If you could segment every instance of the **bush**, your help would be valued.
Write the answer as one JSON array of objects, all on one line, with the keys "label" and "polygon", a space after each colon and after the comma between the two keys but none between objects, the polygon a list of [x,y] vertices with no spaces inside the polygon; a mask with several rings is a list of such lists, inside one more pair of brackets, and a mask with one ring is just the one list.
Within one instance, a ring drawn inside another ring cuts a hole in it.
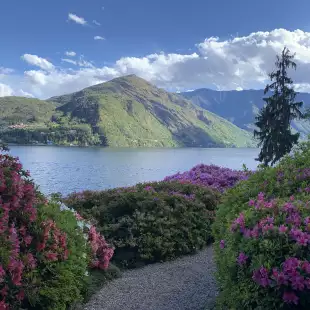
[{"label": "bush", "polygon": [[20,307],[30,309],[47,309],[60,310],[65,309],[82,300],[87,291],[87,287],[89,279],[88,272],[89,265],[98,262],[95,267],[106,268],[113,252],[93,226],[84,234],[79,221],[76,218],[77,214],[61,209],[58,203],[54,201],[47,202],[45,198],[36,190],[34,184],[29,178],[29,173],[25,172],[18,160],[8,155],[0,155],[0,303],[0,309],[20,309]]},{"label": "bush", "polygon": [[221,192],[225,191],[226,189],[234,186],[238,181],[245,180],[250,172],[233,170],[213,165],[207,165],[201,164],[194,167],[189,171],[182,173],[178,173],[174,175],[166,177],[164,181],[177,181],[183,183],[189,183],[207,187],[212,188]]},{"label": "bush", "polygon": [[154,262],[168,260],[184,254],[193,253],[202,248],[211,240],[211,226],[214,216],[214,212],[218,199],[218,194],[206,188],[190,184],[182,184],[175,182],[160,182],[156,183],[140,184],[134,187],[97,192],[88,191],[69,195],[64,201],[69,206],[74,208],[84,217],[95,221],[100,232],[106,237],[108,242],[115,246],[115,251],[112,260],[116,265],[124,267],[135,267]]},{"label": "bush", "polygon": [[219,309],[309,309],[310,305],[310,247],[310,194],[310,149],[304,145],[292,155],[294,156],[287,156],[275,168],[261,168],[246,181],[240,183],[234,188],[227,191],[217,212],[213,230],[215,238],[215,256],[218,270],[217,277],[221,291],[218,300]]}]

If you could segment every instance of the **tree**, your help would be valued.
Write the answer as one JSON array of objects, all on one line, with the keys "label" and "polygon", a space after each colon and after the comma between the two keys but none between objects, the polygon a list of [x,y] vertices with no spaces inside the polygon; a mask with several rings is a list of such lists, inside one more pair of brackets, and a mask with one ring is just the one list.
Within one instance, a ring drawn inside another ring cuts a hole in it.
[{"label": "tree", "polygon": [[255,124],[257,128],[254,132],[254,137],[258,138],[259,142],[258,146],[262,148],[257,159],[266,167],[269,163],[274,164],[285,155],[289,153],[294,144],[298,143],[299,133],[293,134],[291,130],[291,120],[304,117],[301,110],[303,102],[295,102],[296,93],[292,85],[293,83],[292,79],[287,76],[287,71],[290,67],[296,70],[296,64],[293,60],[296,54],[291,54],[288,48],[284,47],[280,56],[277,55],[275,64],[276,70],[268,75],[272,83],[267,85],[264,91],[264,95],[271,92],[270,97],[264,98],[265,104],[256,118]]}]

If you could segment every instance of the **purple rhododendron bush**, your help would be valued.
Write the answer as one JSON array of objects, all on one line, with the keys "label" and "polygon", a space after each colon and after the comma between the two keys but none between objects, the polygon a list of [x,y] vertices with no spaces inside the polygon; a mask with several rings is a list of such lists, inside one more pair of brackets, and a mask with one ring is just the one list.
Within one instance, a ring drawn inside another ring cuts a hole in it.
[{"label": "purple rhododendron bush", "polygon": [[103,237],[97,231],[95,227],[88,224],[76,213],[62,207],[56,202],[46,200],[44,196],[37,191],[35,186],[29,177],[29,173],[24,171],[18,159],[5,154],[0,154],[0,309],[51,309],[55,310],[66,309],[82,299],[86,293],[90,277],[88,271],[94,269],[106,270],[114,250],[108,245]]},{"label": "purple rhododendron bush", "polygon": [[166,177],[164,181],[177,181],[183,183],[189,183],[212,188],[221,192],[225,191],[225,190],[234,186],[238,182],[247,178],[250,172],[234,170],[213,165],[207,165],[201,164],[194,167],[190,170],[183,173],[178,173],[174,175]]},{"label": "purple rhododendron bush", "polygon": [[308,144],[303,144],[292,156],[284,158],[275,168],[261,168],[246,181],[242,182],[226,192],[217,211],[213,231],[215,238],[215,254],[217,266],[217,275],[220,291],[218,302],[218,309],[310,309],[310,149]]}]

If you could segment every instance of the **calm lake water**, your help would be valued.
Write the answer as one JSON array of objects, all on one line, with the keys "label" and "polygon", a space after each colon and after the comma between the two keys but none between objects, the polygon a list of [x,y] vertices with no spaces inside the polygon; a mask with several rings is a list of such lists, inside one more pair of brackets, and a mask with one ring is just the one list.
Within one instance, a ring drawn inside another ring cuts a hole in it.
[{"label": "calm lake water", "polygon": [[10,146],[12,155],[18,156],[26,169],[30,170],[32,177],[40,187],[43,192],[47,194],[54,192],[61,192],[62,194],[89,189],[93,190],[110,188],[133,185],[140,182],[162,180],[165,176],[191,169],[194,166],[201,163],[208,164],[212,164],[235,169],[241,169],[243,162],[249,169],[255,169],[257,165],[255,159],[258,154],[258,149],[200,149],[196,148],[162,149],[87,148],[69,147],[24,146]]}]

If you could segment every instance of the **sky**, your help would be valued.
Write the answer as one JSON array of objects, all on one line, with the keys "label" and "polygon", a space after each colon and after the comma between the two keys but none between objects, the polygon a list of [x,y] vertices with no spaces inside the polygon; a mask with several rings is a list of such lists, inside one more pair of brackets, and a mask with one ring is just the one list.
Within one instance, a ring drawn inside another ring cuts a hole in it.
[{"label": "sky", "polygon": [[45,99],[57,95],[68,93],[124,75],[135,74],[162,88],[172,91],[187,91],[203,87],[221,90],[259,89],[264,87],[268,80],[268,73],[273,70],[276,55],[286,46],[296,55],[297,71],[292,73],[296,90],[310,92],[310,1],[264,0],[257,1],[241,0],[232,1],[222,0],[211,1],[207,0],[159,0],[155,1],[139,0],[56,0],[51,1],[33,0],[29,1],[13,0],[2,0],[0,14],[0,96],[18,95]]}]

